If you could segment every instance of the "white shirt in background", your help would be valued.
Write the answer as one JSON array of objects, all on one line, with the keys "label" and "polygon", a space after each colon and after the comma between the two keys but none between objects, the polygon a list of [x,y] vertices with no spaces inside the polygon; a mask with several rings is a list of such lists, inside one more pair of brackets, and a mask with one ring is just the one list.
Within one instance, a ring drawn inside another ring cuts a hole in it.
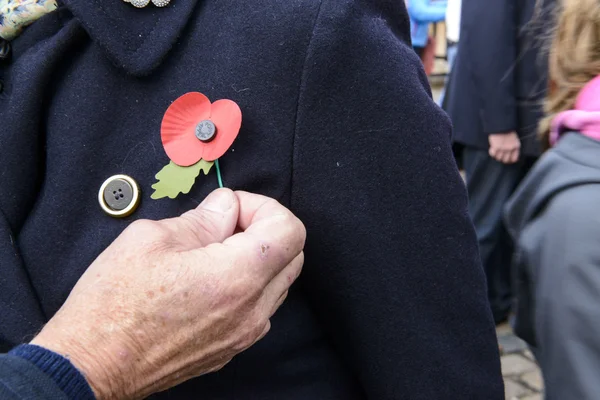
[{"label": "white shirt in background", "polygon": [[461,6],[462,0],[447,0],[446,23],[446,35],[448,40],[455,42],[459,42],[460,30],[461,10]]}]

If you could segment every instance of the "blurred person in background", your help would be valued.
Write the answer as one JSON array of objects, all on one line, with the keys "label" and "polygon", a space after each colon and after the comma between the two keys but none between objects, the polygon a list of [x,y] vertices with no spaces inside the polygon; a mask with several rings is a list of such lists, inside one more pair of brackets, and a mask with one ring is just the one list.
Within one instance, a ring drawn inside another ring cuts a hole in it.
[{"label": "blurred person in background", "polygon": [[416,53],[423,59],[428,42],[432,39],[429,34],[429,27],[431,23],[443,21],[446,15],[446,10],[447,0],[407,0],[406,2],[410,18],[411,28],[411,36],[413,47]]},{"label": "blurred person in background", "polygon": [[447,6],[445,23],[446,25],[446,32],[447,46],[446,53],[448,69],[444,88],[440,96],[439,101],[440,106],[444,104],[445,95],[449,80],[457,53],[460,33],[460,20],[462,0],[447,0]]},{"label": "blurred person in background", "polygon": [[515,332],[532,346],[543,373],[546,390],[546,399],[594,400],[600,398],[600,292],[600,174],[600,2],[596,0],[563,0],[560,5],[561,12],[550,52],[550,90],[545,105],[546,116],[540,124],[544,142],[552,148],[539,161],[508,203],[506,217],[507,225],[517,247],[516,263],[518,276],[517,294],[518,304],[515,325]]},{"label": "blurred person in background", "polygon": [[493,1],[463,0],[462,5],[460,44],[446,101],[447,111],[454,124],[454,144],[459,150],[465,172],[469,197],[469,210],[476,228],[482,261],[488,280],[488,295],[496,324],[506,321],[512,308],[513,295],[510,270],[512,243],[503,223],[502,214],[504,205],[540,153],[540,145],[536,136],[537,124],[542,115],[541,102],[546,85],[545,68],[538,51],[542,44],[539,33],[545,20],[546,7],[536,7],[535,0],[497,0]]}]

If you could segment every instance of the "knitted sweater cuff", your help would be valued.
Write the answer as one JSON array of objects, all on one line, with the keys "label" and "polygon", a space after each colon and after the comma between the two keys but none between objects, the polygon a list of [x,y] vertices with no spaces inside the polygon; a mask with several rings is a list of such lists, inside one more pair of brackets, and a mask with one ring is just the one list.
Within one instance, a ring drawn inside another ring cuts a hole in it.
[{"label": "knitted sweater cuff", "polygon": [[95,400],[95,396],[91,388],[82,373],[66,358],[58,354],[39,346],[27,344],[16,347],[8,353],[24,359],[35,365],[54,381],[57,385],[66,395],[68,399],[87,400]]}]

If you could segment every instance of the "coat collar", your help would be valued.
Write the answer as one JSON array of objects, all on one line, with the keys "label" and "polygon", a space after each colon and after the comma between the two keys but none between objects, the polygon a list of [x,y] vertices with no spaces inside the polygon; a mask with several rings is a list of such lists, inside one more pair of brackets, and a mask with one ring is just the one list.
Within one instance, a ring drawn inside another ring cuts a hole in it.
[{"label": "coat collar", "polygon": [[104,49],[111,61],[132,75],[141,76],[150,74],[154,69],[160,65],[186,25],[198,0],[172,0],[171,4],[164,8],[158,8],[150,4],[147,8],[137,9],[131,5],[120,0],[62,0],[65,4],[82,24],[92,39]]}]

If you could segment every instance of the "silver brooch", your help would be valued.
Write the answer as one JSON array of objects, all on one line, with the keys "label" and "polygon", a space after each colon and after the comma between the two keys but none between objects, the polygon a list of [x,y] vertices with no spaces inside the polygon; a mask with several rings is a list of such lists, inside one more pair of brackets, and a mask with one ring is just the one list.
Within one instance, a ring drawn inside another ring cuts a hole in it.
[{"label": "silver brooch", "polygon": [[147,6],[150,2],[151,1],[157,7],[163,7],[167,6],[170,2],[172,0],[122,0],[127,3],[131,3],[134,7],[139,8],[143,8]]}]

